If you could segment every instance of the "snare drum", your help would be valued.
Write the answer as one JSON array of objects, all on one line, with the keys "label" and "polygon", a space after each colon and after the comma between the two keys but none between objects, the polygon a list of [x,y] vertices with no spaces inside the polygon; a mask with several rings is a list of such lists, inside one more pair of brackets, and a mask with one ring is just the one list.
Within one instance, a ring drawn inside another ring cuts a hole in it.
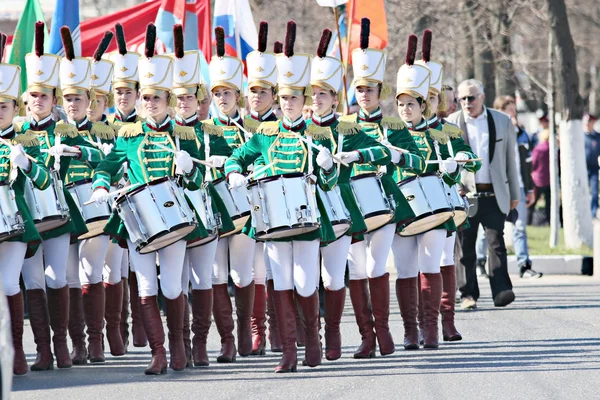
[{"label": "snare drum", "polygon": [[410,177],[400,182],[399,187],[409,204],[416,217],[404,227],[400,234],[402,236],[411,236],[426,232],[446,222],[452,218],[454,213],[444,186],[444,182],[436,173]]},{"label": "snare drum", "polygon": [[4,241],[20,235],[24,233],[25,229],[22,216],[18,208],[15,197],[15,194],[8,181],[0,182],[0,212],[1,216],[0,221],[0,241]]},{"label": "snare drum", "polygon": [[353,192],[357,203],[361,211],[367,227],[367,232],[373,231],[391,222],[394,218],[394,209],[387,197],[380,178],[377,174],[373,173],[363,174],[351,178],[350,183]]},{"label": "snare drum", "polygon": [[182,188],[170,177],[164,177],[138,187],[131,191],[118,197],[116,201],[116,211],[126,227],[130,241],[136,244],[136,250],[142,254],[153,252],[168,246],[189,235],[197,226],[194,214],[187,202]]},{"label": "snare drum", "polygon": [[40,234],[60,227],[68,223],[70,219],[70,213],[63,189],[63,184],[58,173],[54,170],[49,170],[50,180],[50,186],[44,190],[40,190],[36,188],[31,180],[27,179],[25,185],[24,192],[24,196],[37,229]]},{"label": "snare drum", "polygon": [[200,190],[193,190],[184,189],[185,194],[190,201],[208,233],[208,237],[188,243],[188,248],[197,247],[215,240],[218,236],[218,222],[213,210],[212,199],[211,195],[204,185]]},{"label": "snare drum", "polygon": [[317,186],[318,193],[336,236],[336,239],[346,234],[351,227],[350,213],[346,207],[342,198],[339,186],[335,186],[331,191],[325,191],[318,187]]},{"label": "snare drum", "polygon": [[86,239],[95,237],[102,234],[108,220],[112,213],[112,211],[109,204],[103,204],[99,205],[95,204],[84,205],[84,203],[90,199],[93,191],[92,186],[92,179],[85,179],[67,185],[67,189],[71,195],[85,221],[89,233],[80,236],[79,239]]},{"label": "snare drum", "polygon": [[231,188],[224,177],[212,182],[215,188],[215,189],[221,198],[234,224],[235,228],[234,230],[221,235],[221,237],[225,237],[239,233],[243,228],[250,217],[250,206],[248,202],[248,189],[243,186],[235,188]]},{"label": "snare drum", "polygon": [[319,229],[318,212],[316,204],[315,185],[308,176],[302,173],[289,174],[266,177],[251,182],[248,187],[252,218],[252,225],[256,231],[256,238],[260,240],[281,239],[311,232]]},{"label": "snare drum", "polygon": [[456,185],[450,186],[444,182],[444,187],[448,196],[450,202],[453,207],[454,211],[454,215],[453,219],[456,226],[460,226],[467,219],[468,209],[465,205],[465,200],[459,193],[458,189]]}]

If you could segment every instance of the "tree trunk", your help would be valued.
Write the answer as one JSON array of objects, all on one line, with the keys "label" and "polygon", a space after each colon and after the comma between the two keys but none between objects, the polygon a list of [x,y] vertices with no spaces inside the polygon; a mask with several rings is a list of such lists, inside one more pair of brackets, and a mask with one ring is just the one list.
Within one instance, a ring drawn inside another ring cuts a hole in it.
[{"label": "tree trunk", "polygon": [[464,36],[463,40],[460,40],[460,77],[459,81],[469,79],[475,77],[474,62],[473,64],[474,56],[474,41],[470,27],[473,23],[472,16],[473,0],[467,0],[462,5],[463,12],[464,12],[469,23],[461,25]]},{"label": "tree trunk", "polygon": [[512,52],[509,31],[509,26],[505,24],[505,28],[501,34],[499,39],[500,43],[501,58],[496,65],[497,91],[498,95],[509,95],[514,97],[516,90],[515,73],[512,61]]},{"label": "tree trunk", "polygon": [[485,95],[485,102],[487,107],[492,107],[496,95],[495,78],[495,67],[493,51],[488,44],[491,40],[491,31],[488,25],[484,25],[483,29],[485,29],[484,36],[478,43],[478,53],[476,59],[475,74],[475,78],[483,83]]},{"label": "tree trunk", "polygon": [[550,26],[556,48],[556,57],[559,70],[557,77],[558,85],[557,92],[562,108],[562,121],[560,125],[561,192],[562,196],[565,245],[569,248],[578,248],[584,245],[591,247],[593,243],[593,233],[589,191],[585,158],[584,137],[582,120],[583,112],[583,102],[578,90],[579,86],[575,49],[564,0],[547,0]]}]

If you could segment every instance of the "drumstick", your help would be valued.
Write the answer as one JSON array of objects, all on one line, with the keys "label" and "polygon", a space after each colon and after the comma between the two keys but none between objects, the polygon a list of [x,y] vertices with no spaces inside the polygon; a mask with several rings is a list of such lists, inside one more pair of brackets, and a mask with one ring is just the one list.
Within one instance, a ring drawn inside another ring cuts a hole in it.
[{"label": "drumstick", "polygon": [[[309,145],[316,150],[319,151],[323,149],[323,147],[315,144],[299,134],[300,133],[294,132],[293,132],[296,137],[308,145]],[[340,158],[336,155],[332,155],[332,157],[336,162],[341,164],[349,168],[349,164],[345,162]]]},{"label": "drumstick", "polygon": [[403,149],[399,147],[394,146],[388,143],[383,145],[394,150],[395,150],[402,153],[409,153],[409,151],[405,149]]},{"label": "drumstick", "polygon": [[246,177],[246,181],[248,181],[255,177],[257,175],[262,173],[266,171],[274,165],[274,162],[271,163],[260,167],[251,174]]},{"label": "drumstick", "polygon": [[[211,168],[215,168],[216,167],[212,164],[207,162],[193,157],[190,157],[192,161],[196,162],[196,163],[204,165]],[[171,148],[155,143],[152,144],[166,151],[173,153],[173,154],[177,153],[177,151]]]},{"label": "drumstick", "polygon": [[[116,190],[112,192],[109,192],[107,195],[112,197],[117,195],[132,188],[134,188],[140,185],[141,184],[133,184]],[[87,200],[89,201],[82,203],[87,206],[94,203],[96,201],[91,200]]]},{"label": "drumstick", "polygon": [[[64,155],[71,156],[78,156],[82,153],[67,152],[66,151]],[[49,153],[50,151],[50,149],[40,149],[40,152],[43,153]]]},{"label": "drumstick", "polygon": [[[460,163],[465,163],[481,161],[483,160],[480,158],[473,158],[475,159],[458,160],[454,160],[455,162]],[[446,160],[439,161],[441,160],[430,160],[425,163],[430,164],[439,164]],[[452,160],[450,157],[448,160]]]},{"label": "drumstick", "polygon": [[[10,147],[11,148],[14,146],[9,142],[2,138],[0,138],[0,143],[4,144]],[[31,161],[35,163],[39,161],[35,159],[35,158],[31,156],[26,153],[23,154]]]},{"label": "drumstick", "polygon": [[242,130],[245,135],[250,138],[254,135],[253,134],[244,129],[242,125],[239,124],[239,123],[232,119],[229,120],[234,123],[240,130]]},{"label": "drumstick", "polygon": [[84,139],[85,141],[99,149],[102,150],[102,146],[99,144],[89,140],[85,138]]}]

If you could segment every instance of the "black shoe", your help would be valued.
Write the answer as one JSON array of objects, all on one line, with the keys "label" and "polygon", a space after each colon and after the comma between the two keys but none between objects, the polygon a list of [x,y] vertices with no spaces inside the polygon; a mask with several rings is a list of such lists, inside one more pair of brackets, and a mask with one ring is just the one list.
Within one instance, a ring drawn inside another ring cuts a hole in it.
[{"label": "black shoe", "polygon": [[515,295],[513,291],[511,290],[504,290],[497,294],[494,298],[494,305],[497,307],[503,307],[508,305],[514,301],[515,299]]},{"label": "black shoe", "polygon": [[486,260],[484,259],[482,260],[477,260],[476,271],[477,277],[482,278],[489,278],[488,274],[487,274],[485,266],[486,262]]},{"label": "black shoe", "polygon": [[520,277],[522,278],[533,279],[538,279],[542,277],[544,273],[537,272],[533,270],[530,268],[526,269],[521,269],[520,273]]}]

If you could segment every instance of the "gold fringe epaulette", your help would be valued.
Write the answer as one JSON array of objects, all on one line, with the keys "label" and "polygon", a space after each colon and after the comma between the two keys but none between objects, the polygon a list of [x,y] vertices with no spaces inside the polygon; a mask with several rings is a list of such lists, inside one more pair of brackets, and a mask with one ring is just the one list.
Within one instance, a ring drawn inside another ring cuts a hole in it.
[{"label": "gold fringe epaulette", "polygon": [[202,131],[210,135],[223,137],[223,129],[220,127],[214,124],[214,120],[209,119],[207,120],[202,121]]},{"label": "gold fringe epaulette", "polygon": [[429,129],[429,133],[432,139],[444,145],[448,143],[449,140],[447,135],[445,132],[435,129]]},{"label": "gold fringe epaulette", "polygon": [[256,133],[262,134],[267,136],[278,135],[280,131],[279,130],[279,122],[277,121],[271,121],[267,122],[262,122],[259,126],[256,131]]},{"label": "gold fringe epaulette", "polygon": [[14,143],[20,144],[24,147],[34,147],[39,146],[39,141],[37,137],[33,134],[29,134],[28,133],[24,134],[17,134],[14,139]]},{"label": "gold fringe epaulette", "polygon": [[443,127],[442,131],[446,134],[451,138],[454,139],[459,138],[461,137],[463,132],[462,131],[459,126],[456,125],[448,122],[445,122],[443,126]]},{"label": "gold fringe epaulette", "polygon": [[135,123],[131,123],[124,125],[119,129],[118,134],[119,137],[134,137],[143,134],[143,129],[142,124],[141,122],[137,122]]},{"label": "gold fringe epaulette", "polygon": [[383,117],[382,120],[381,124],[382,126],[386,126],[386,124],[389,129],[397,130],[401,130],[405,128],[406,128],[406,126],[405,122],[401,119],[397,117]]},{"label": "gold fringe epaulette", "polygon": [[75,138],[79,136],[79,132],[75,126],[62,122],[58,122],[55,127],[54,132],[55,135],[63,137]]},{"label": "gold fringe epaulette", "polygon": [[357,119],[357,114],[355,113],[347,115],[344,116],[341,116],[339,119],[340,122],[345,122],[356,123]]},{"label": "gold fringe epaulette", "polygon": [[256,133],[257,130],[261,123],[261,122],[254,119],[254,118],[249,117],[244,119],[244,129],[251,133]]},{"label": "gold fringe epaulette", "polygon": [[194,127],[192,126],[187,126],[175,125],[174,131],[174,135],[179,137],[180,139],[185,140],[195,140],[196,138],[196,132]]},{"label": "gold fringe epaulette", "polygon": [[336,128],[337,132],[338,132],[344,135],[354,135],[358,133],[361,129],[360,125],[354,122],[352,122],[340,121],[337,126]]},{"label": "gold fringe epaulette", "polygon": [[92,124],[92,129],[91,127],[90,133],[96,137],[103,140],[114,140],[115,136],[115,131],[112,126],[106,124],[101,122],[97,122]]},{"label": "gold fringe epaulette", "polygon": [[318,126],[314,124],[310,124],[306,130],[306,134],[311,136],[316,140],[322,140],[329,139],[332,137],[331,128]]}]

